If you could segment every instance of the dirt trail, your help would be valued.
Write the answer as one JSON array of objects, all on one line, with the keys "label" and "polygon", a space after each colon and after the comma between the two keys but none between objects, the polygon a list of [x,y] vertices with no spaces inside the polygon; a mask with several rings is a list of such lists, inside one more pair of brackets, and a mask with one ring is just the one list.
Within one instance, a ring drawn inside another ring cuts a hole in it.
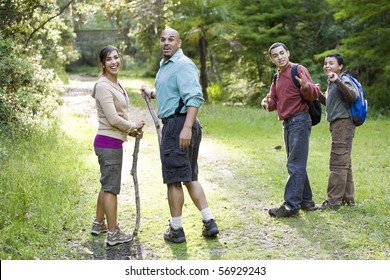
[{"label": "dirt trail", "polygon": [[[130,106],[130,119],[143,119],[146,123],[144,129],[145,135],[141,142],[138,164],[138,181],[145,185],[162,185],[162,181],[160,169],[159,153],[157,136],[155,127],[149,112],[145,103],[145,108]],[[96,116],[95,101],[91,96],[91,92],[93,88],[96,78],[86,78],[79,76],[71,76],[69,84],[64,87],[64,92],[63,96],[64,106],[86,119],[92,127],[97,128],[98,121]],[[154,259],[153,254],[146,251],[140,243],[136,241],[127,245],[122,244],[117,246],[107,247],[102,246],[103,239],[99,237],[92,242],[81,250],[88,255],[90,259]],[[220,164],[225,161],[218,146],[205,138],[202,142],[200,160],[201,169],[209,166],[213,166],[213,174],[218,177],[227,180],[233,176],[226,164]],[[124,144],[124,157],[123,170],[127,170],[130,172],[122,172],[122,189],[121,193],[118,197],[118,204],[120,208],[124,205],[134,204],[133,178],[130,174],[132,159],[133,145],[134,141],[131,139]],[[133,213],[125,214],[122,208],[118,210],[118,221],[128,223],[135,220],[135,211],[127,211]],[[148,204],[147,198],[143,197],[141,203]],[[134,224],[128,224],[126,228],[133,228]],[[122,81],[125,87],[130,86]]]}]

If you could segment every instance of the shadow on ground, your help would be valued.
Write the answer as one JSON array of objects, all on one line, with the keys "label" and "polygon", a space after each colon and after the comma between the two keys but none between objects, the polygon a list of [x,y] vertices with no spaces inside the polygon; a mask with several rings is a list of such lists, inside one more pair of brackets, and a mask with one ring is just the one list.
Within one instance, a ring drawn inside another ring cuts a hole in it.
[{"label": "shadow on ground", "polygon": [[97,237],[92,236],[90,240],[87,245],[90,248],[91,252],[89,259],[98,260],[148,260],[155,259],[150,253],[145,250],[140,242],[136,238],[132,241],[127,243],[120,244],[113,246],[107,245],[104,241],[105,238],[103,236]]}]

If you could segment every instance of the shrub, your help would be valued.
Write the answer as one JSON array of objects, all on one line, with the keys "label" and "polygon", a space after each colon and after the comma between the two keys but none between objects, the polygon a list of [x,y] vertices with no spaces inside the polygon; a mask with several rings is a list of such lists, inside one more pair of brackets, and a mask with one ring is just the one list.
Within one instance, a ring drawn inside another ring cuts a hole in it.
[{"label": "shrub", "polygon": [[21,128],[25,129],[33,125],[47,120],[58,107],[58,95],[59,91],[58,86],[60,83],[58,76],[51,70],[43,68],[40,63],[41,57],[28,57],[19,53],[17,48],[10,40],[0,40],[0,71],[2,74],[0,78],[0,133],[4,129],[12,133]]}]

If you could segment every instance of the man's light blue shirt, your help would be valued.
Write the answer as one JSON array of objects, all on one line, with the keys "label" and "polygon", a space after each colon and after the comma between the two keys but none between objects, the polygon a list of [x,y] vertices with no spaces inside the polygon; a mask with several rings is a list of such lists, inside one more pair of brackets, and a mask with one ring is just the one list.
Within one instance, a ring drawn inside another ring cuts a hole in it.
[{"label": "man's light blue shirt", "polygon": [[184,102],[185,106],[181,109],[180,113],[185,113],[187,110],[186,106],[196,107],[198,108],[202,105],[204,101],[201,88],[199,81],[199,73],[195,64],[188,57],[184,55],[182,50],[180,48],[169,60],[165,61],[162,59],[160,63],[160,68],[156,76],[155,82],[156,94],[158,109],[158,118],[166,118],[174,114],[179,105],[180,99],[181,97]]}]

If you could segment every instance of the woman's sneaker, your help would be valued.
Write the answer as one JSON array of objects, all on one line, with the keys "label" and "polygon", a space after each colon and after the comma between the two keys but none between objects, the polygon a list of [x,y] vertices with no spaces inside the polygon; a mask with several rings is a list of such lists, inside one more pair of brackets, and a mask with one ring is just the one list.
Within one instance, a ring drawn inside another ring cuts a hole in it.
[{"label": "woman's sneaker", "polygon": [[171,223],[164,233],[164,239],[171,242],[176,243],[181,243],[186,242],[185,234],[183,228],[181,227],[177,229],[172,228],[171,225]]},{"label": "woman's sneaker", "polygon": [[98,222],[95,220],[92,225],[91,234],[94,235],[99,235],[100,233],[104,233],[108,231],[107,227],[104,220],[102,222]]},{"label": "woman's sneaker", "polygon": [[109,245],[112,246],[117,244],[129,242],[133,240],[133,235],[131,234],[126,234],[121,231],[119,227],[117,227],[117,228],[112,234],[108,233],[107,234],[105,242]]}]

